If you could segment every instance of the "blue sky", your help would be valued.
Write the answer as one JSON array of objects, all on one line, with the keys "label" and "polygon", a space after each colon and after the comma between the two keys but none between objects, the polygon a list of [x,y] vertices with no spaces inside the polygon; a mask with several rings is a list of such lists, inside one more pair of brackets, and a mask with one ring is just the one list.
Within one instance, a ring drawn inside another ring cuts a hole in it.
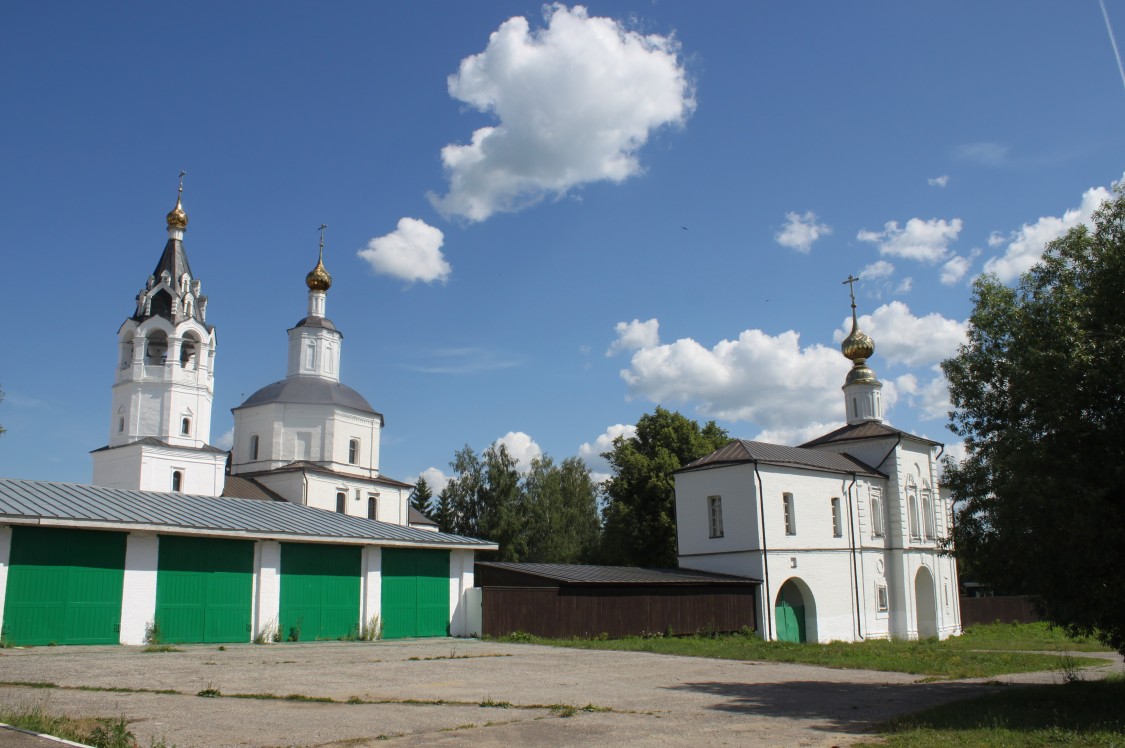
[{"label": "blue sky", "polygon": [[[970,279],[987,269],[1013,280],[1053,237],[1084,219],[1125,171],[1125,81],[1098,1],[1010,3],[610,2],[546,7],[537,2],[88,4],[8,3],[0,13],[0,239],[5,257],[0,418],[0,475],[84,482],[91,478],[89,451],[107,443],[116,333],[162,250],[179,171],[185,169],[186,246],[218,336],[212,443],[229,441],[232,406],[285,373],[286,330],[306,313],[305,273],[315,264],[318,224],[328,224],[325,262],[334,279],[326,311],[344,333],[343,378],[385,415],[382,472],[403,481],[447,471],[455,449],[502,440],[525,461],[539,450],[559,459],[581,453],[598,472],[597,451],[658,403],[701,420],[715,418],[734,435],[796,444],[844,422],[841,386],[848,365],[837,349],[850,308],[844,278],[855,272],[861,324],[877,342],[871,365],[884,383],[890,423],[956,447],[945,427],[944,385],[934,365],[956,351],[970,307]],[[1104,0],[1114,29],[1125,29],[1125,2]]]}]

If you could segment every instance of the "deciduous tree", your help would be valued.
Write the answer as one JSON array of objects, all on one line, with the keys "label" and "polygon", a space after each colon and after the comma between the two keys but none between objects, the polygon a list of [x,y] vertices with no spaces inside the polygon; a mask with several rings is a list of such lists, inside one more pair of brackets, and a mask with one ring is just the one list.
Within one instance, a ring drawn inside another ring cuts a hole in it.
[{"label": "deciduous tree", "polygon": [[727,432],[711,421],[701,428],[698,423],[678,413],[657,407],[653,414],[644,414],[637,423],[635,437],[615,439],[613,449],[603,455],[609,462],[614,474],[605,487],[603,542],[603,557],[608,563],[671,568],[677,565],[674,487],[673,472],[684,465],[717,449],[731,441]]},{"label": "deciduous tree", "polygon": [[1125,191],[1119,186],[1114,197],[1094,215],[1092,231],[1081,225],[1048,246],[1042,259],[1012,289],[988,274],[975,281],[967,342],[942,367],[950,383],[952,431],[964,438],[967,458],[949,465],[944,480],[960,504],[956,552],[986,580],[1007,590],[1039,594],[1047,618],[1075,633],[1095,633],[1117,650],[1125,652],[1125,397]]}]

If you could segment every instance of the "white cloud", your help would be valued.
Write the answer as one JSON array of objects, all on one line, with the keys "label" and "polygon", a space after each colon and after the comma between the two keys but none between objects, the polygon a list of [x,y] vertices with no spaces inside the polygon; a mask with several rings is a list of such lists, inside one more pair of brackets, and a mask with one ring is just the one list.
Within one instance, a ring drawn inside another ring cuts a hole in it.
[{"label": "white cloud", "polygon": [[904,294],[910,292],[913,287],[913,277],[907,277],[902,279],[894,289],[894,294]]},{"label": "white cloud", "polygon": [[223,450],[229,450],[233,447],[234,433],[233,427],[219,436],[214,445],[216,447]]},{"label": "white cloud", "polygon": [[[864,315],[859,318],[860,328],[873,338],[876,345],[876,355],[880,355],[890,364],[901,363],[911,367],[933,365],[955,354],[959,345],[965,340],[967,324],[945,318],[936,312],[920,317],[914,316],[907,305],[900,301],[893,301],[880,307],[872,315]],[[834,334],[836,341],[842,341],[851,330],[851,319],[846,317],[842,326]]]},{"label": "white cloud", "polygon": [[945,258],[949,254],[948,245],[956,239],[962,227],[962,220],[956,217],[948,222],[940,219],[924,220],[911,217],[902,229],[895,220],[887,222],[881,232],[862,230],[857,234],[857,239],[875,244],[882,255],[889,255],[931,263],[935,263]]},{"label": "white cloud", "polygon": [[529,435],[523,432],[509,432],[496,440],[493,444],[506,446],[508,452],[515,460],[519,471],[525,473],[530,469],[532,460],[542,456],[542,449]]},{"label": "white cloud", "polygon": [[817,223],[817,217],[812,211],[808,211],[801,215],[792,211],[786,214],[787,224],[775,236],[775,240],[781,245],[795,250],[801,253],[806,253],[810,252],[812,244],[822,236],[829,235],[833,232],[828,225]]},{"label": "white cloud", "polygon": [[419,477],[425,479],[435,498],[445,488],[451,479],[451,476],[446,475],[443,471],[435,467],[431,467],[422,471]]},{"label": "white cloud", "polygon": [[943,175],[936,177],[927,179],[928,184],[931,186],[935,186],[940,188],[944,188],[948,185],[950,178],[948,175]]},{"label": "white cloud", "polygon": [[989,247],[994,248],[1003,244],[1007,241],[1006,237],[999,232],[995,231],[990,233],[987,242]]},{"label": "white cloud", "polygon": [[[793,446],[803,444],[840,427],[841,423],[829,423],[813,422],[801,426],[776,428],[763,430],[753,437],[754,441]],[[842,413],[844,408],[841,406],[837,409]]]},{"label": "white cloud", "polygon": [[[1091,225],[1091,216],[1101,204],[1111,197],[1110,191],[1103,187],[1094,187],[1086,190],[1078,207],[1066,211],[1061,218],[1050,216],[1040,217],[1034,224],[1025,224],[1011,235],[1011,240],[1003,256],[989,259],[984,266],[985,272],[994,273],[1004,282],[1009,282],[1028,270],[1041,258],[1046,244],[1062,236],[1070,229],[1080,224]],[[993,244],[990,236],[989,246],[995,246],[1003,242]]]},{"label": "white cloud", "polygon": [[1006,160],[1009,149],[1006,145],[990,142],[978,142],[959,146],[954,149],[954,154],[959,160],[973,161],[990,166],[998,166]]},{"label": "white cloud", "polygon": [[955,255],[945,262],[942,267],[940,275],[940,280],[942,284],[949,285],[953,285],[964,279],[972,265],[973,260],[980,254],[980,249],[975,249],[967,256]]},{"label": "white cloud", "polygon": [[654,402],[692,401],[697,403],[696,411],[707,417],[754,422],[764,429],[792,429],[820,421],[826,413],[840,412],[839,389],[849,365],[838,351],[819,345],[801,348],[798,333],[791,331],[773,337],[759,330],[746,330],[735,340],[722,340],[709,350],[693,339],[681,339],[674,343],[643,348],[633,354],[629,368],[620,371],[631,396],[642,396]]},{"label": "white cloud", "polygon": [[631,322],[620,322],[615,325],[617,337],[606,352],[606,356],[611,356],[622,351],[632,351],[640,348],[651,347],[659,344],[659,324],[656,318],[641,322],[636,318]]},{"label": "white cloud", "polygon": [[895,273],[895,266],[890,262],[883,260],[879,260],[862,269],[859,275],[860,279],[867,281],[890,277]]},{"label": "white cloud", "polygon": [[923,419],[947,419],[949,410],[952,410],[948,387],[948,381],[935,366],[936,375],[921,389],[920,398],[916,405],[920,409]]},{"label": "white cloud", "polygon": [[614,19],[589,17],[585,7],[547,6],[547,27],[533,31],[524,17],[512,17],[491,34],[485,51],[462,60],[458,72],[447,79],[450,96],[494,117],[499,123],[475,130],[469,144],[449,144],[440,152],[450,185],[445,196],[430,195],[431,202],[443,214],[480,222],[498,211],[517,211],[548,196],[560,196],[585,183],[603,181],[620,182],[642,170],[636,155],[656,128],[682,125],[695,107],[692,89],[678,56],[679,46],[673,37],[633,32]]},{"label": "white cloud", "polygon": [[613,442],[617,437],[632,438],[636,433],[636,426],[629,424],[616,424],[609,427],[591,443],[587,442],[579,446],[578,455],[583,460],[590,471],[593,480],[598,483],[604,482],[612,475],[609,464],[601,455],[613,449]]},{"label": "white cloud", "polygon": [[440,250],[444,241],[443,232],[419,219],[405,217],[400,219],[395,230],[388,234],[369,240],[367,247],[358,251],[357,255],[369,263],[375,272],[399,278],[410,283],[421,281],[427,283],[447,281],[452,269]]}]

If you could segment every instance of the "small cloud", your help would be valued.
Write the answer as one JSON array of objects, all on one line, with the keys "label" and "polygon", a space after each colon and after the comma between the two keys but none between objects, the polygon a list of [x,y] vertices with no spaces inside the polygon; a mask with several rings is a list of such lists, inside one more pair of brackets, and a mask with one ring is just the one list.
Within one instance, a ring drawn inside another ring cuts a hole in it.
[{"label": "small cloud", "polygon": [[446,282],[452,269],[441,252],[444,236],[442,231],[418,219],[405,217],[399,220],[396,230],[388,234],[370,240],[366,248],[358,251],[357,255],[369,263],[374,272],[398,278],[410,283],[420,281],[425,283]]},{"label": "small cloud", "polygon": [[802,253],[809,253],[814,242],[822,236],[829,235],[833,232],[828,225],[817,223],[817,217],[812,211],[808,211],[801,215],[792,211],[786,214],[787,224],[775,236],[775,240],[781,245]]},{"label": "small cloud", "polygon": [[592,442],[583,443],[579,448],[578,455],[586,464],[595,482],[600,483],[613,476],[609,464],[601,455],[612,450],[614,440],[619,437],[629,439],[636,435],[636,426],[629,424],[616,424],[609,427]]},{"label": "small cloud", "polygon": [[215,441],[214,446],[224,450],[229,450],[233,447],[234,433],[233,427],[224,433]]},{"label": "small cloud", "polygon": [[948,184],[951,178],[947,175],[943,175],[936,177],[926,179],[930,186],[935,186],[941,188],[945,188]]},{"label": "small cloud", "polygon": [[962,227],[962,219],[956,218],[947,221],[939,219],[925,220],[917,218],[911,218],[901,229],[896,221],[888,221],[881,232],[862,230],[856,235],[858,240],[876,244],[881,254],[906,258],[929,263],[936,263],[949,255],[948,245],[956,239]]},{"label": "small cloud", "polygon": [[994,248],[1003,244],[1008,240],[1001,232],[994,231],[990,233],[987,242],[989,247]]},{"label": "small cloud", "polygon": [[959,160],[976,162],[988,166],[999,166],[1006,161],[1009,149],[1006,145],[990,142],[978,142],[961,145],[954,148],[954,155]]},{"label": "small cloud", "polygon": [[955,255],[943,264],[940,275],[940,282],[945,285],[953,285],[965,278],[975,258],[979,256],[982,251],[978,248],[974,248],[968,256]]},{"label": "small cloud", "polygon": [[894,274],[895,268],[893,264],[887,261],[879,260],[862,269],[858,277],[865,281],[890,277]]},{"label": "small cloud", "polygon": [[606,352],[607,357],[612,356],[620,352],[636,350],[642,348],[655,346],[659,344],[659,324],[656,318],[642,322],[635,318],[632,322],[620,322],[615,325],[617,337]]},{"label": "small cloud", "polygon": [[542,449],[529,435],[523,432],[509,432],[496,440],[494,444],[504,446],[515,461],[517,469],[523,474],[530,470],[532,461],[542,456]]},{"label": "small cloud", "polygon": [[910,292],[913,287],[913,281],[912,277],[906,277],[901,280],[894,289],[894,294],[902,294]]},{"label": "small cloud", "polygon": [[431,467],[424,470],[420,473],[419,478],[424,478],[435,497],[445,488],[451,479],[451,477],[447,475],[441,470],[435,467]]}]

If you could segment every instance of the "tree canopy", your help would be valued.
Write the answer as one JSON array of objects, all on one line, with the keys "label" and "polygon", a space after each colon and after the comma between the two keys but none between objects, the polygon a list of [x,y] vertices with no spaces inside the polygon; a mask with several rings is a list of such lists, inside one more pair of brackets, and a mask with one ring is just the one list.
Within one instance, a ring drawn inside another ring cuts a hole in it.
[{"label": "tree canopy", "polygon": [[698,423],[680,414],[658,406],[652,414],[645,414],[638,420],[635,437],[615,439],[612,450],[603,454],[615,473],[603,488],[606,501],[603,513],[603,559],[614,564],[674,568],[677,564],[675,505],[673,472],[684,465],[725,445],[731,440],[726,431],[710,421],[701,428]]},{"label": "tree canopy", "polygon": [[429,516],[430,512],[430,505],[432,498],[432,491],[424,477],[420,476],[410,497],[410,506],[425,515]]},{"label": "tree canopy", "polygon": [[949,462],[944,480],[960,504],[955,553],[984,580],[1010,591],[1039,595],[1047,618],[1075,633],[1094,633],[1119,651],[1125,652],[1125,428],[1125,189],[1118,185],[1115,197],[1094,214],[1092,231],[1081,225],[1047,246],[1044,256],[1012,289],[988,274],[975,281],[967,342],[942,367],[950,383],[951,429],[964,439],[967,456],[961,463]]}]

